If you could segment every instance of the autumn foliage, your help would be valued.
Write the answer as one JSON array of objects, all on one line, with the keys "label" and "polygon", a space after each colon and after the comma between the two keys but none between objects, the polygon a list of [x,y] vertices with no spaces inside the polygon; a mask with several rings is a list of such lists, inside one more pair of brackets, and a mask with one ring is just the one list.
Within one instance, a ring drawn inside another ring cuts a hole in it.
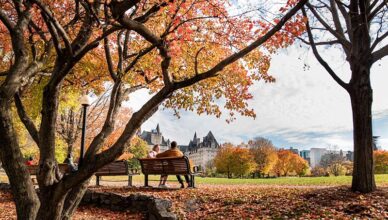
[{"label": "autumn foliage", "polygon": [[[206,1],[188,0],[171,1],[151,0],[122,1],[118,0],[95,1],[43,0],[17,1],[0,0],[0,122],[0,156],[13,190],[19,219],[70,219],[87,188],[88,181],[97,170],[118,158],[127,150],[140,126],[156,112],[160,106],[173,109],[178,114],[181,109],[219,116],[223,107],[228,113],[227,121],[235,120],[235,114],[256,117],[247,100],[253,99],[248,89],[257,81],[274,82],[273,78],[269,75],[270,57],[277,49],[288,46],[304,29],[302,16],[294,16],[307,1],[288,0],[281,10],[264,19],[260,15],[257,20],[249,16],[250,12],[230,15],[228,0],[210,0]],[[69,94],[80,95],[84,93],[93,96],[106,92],[110,87],[108,108],[103,110],[95,131],[90,131],[90,138],[83,162],[77,171],[65,176],[60,174],[56,152],[62,148],[63,136],[58,138],[59,116],[70,106],[63,105]],[[37,177],[39,188],[39,197],[36,192],[27,169],[23,162],[20,139],[14,125],[18,117],[39,151],[39,171]],[[121,108],[130,95],[142,89],[148,90],[151,96],[134,114],[127,114],[117,123]],[[241,165],[234,173],[241,175],[252,167]],[[239,153],[245,162],[251,159],[244,149]]]},{"label": "autumn foliage", "polygon": [[256,165],[253,157],[250,153],[248,149],[243,148],[239,147],[235,147],[231,144],[227,143],[219,151],[214,159],[214,163],[216,168],[219,173],[223,173],[227,174],[228,178],[234,177],[240,177],[246,175],[250,173],[254,170]]},{"label": "autumn foliage", "polygon": [[374,159],[375,169],[375,173],[380,174],[387,174],[388,172],[388,151],[382,150],[376,150],[378,151],[374,151]]},{"label": "autumn foliage", "polygon": [[269,142],[264,142],[261,140],[256,139],[256,146],[250,146],[253,148],[236,147],[229,143],[222,146],[214,160],[214,164],[219,173],[225,173],[230,178],[233,176],[238,177],[257,172],[260,174],[269,176],[272,175],[282,176],[293,175],[301,176],[306,175],[309,169],[308,162],[296,154],[288,150],[278,150]]}]

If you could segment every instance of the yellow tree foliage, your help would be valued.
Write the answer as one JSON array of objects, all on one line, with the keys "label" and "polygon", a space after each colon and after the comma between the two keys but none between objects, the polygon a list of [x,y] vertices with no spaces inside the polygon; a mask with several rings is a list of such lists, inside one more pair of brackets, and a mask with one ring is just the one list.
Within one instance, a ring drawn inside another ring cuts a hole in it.
[{"label": "yellow tree foliage", "polygon": [[280,150],[277,152],[278,158],[277,162],[273,168],[273,172],[277,174],[277,176],[285,176],[289,174],[292,170],[293,168],[291,165],[291,161],[293,157],[293,153],[291,151],[287,150]]},{"label": "yellow tree foliage", "polygon": [[229,143],[223,145],[217,154],[214,160],[215,167],[219,173],[226,173],[230,179],[234,175],[240,177],[248,174],[255,170],[255,163],[253,157],[250,153],[248,149],[239,147],[236,147]]},{"label": "yellow tree foliage", "polygon": [[298,176],[301,176],[306,175],[307,171],[308,173],[309,167],[308,162],[304,159],[298,155],[297,154],[293,154],[292,158],[290,162],[293,170]]},{"label": "yellow tree foliage", "polygon": [[374,151],[374,155],[375,169],[375,173],[381,174],[385,174],[388,173],[388,151],[382,150],[376,150],[378,151]]},{"label": "yellow tree foliage", "polygon": [[258,138],[256,139],[249,142],[249,143],[253,148],[249,149],[251,153],[254,158],[256,165],[256,170],[261,174],[268,175],[273,168],[277,162],[278,158],[277,152],[275,148],[270,141],[267,140],[263,138]]}]

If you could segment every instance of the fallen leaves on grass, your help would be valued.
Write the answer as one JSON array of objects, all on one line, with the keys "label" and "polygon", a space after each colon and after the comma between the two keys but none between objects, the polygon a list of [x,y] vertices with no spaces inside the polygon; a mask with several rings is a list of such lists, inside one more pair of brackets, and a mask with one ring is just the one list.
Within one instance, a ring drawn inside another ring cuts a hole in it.
[{"label": "fallen leaves on grass", "polygon": [[[132,220],[140,219],[144,219],[144,215],[141,213],[134,213],[127,211],[113,211],[103,208],[90,205],[85,206],[80,206],[77,210],[73,218],[75,220],[110,220],[112,219],[117,220],[121,220],[134,219]],[[16,210],[13,201],[11,193],[8,191],[0,191],[0,220],[7,220],[16,219]]]},{"label": "fallen leaves on grass", "polygon": [[[156,197],[167,199],[173,201],[173,211],[182,219],[296,219],[388,219],[388,187],[381,187],[375,192],[368,194],[353,193],[346,187],[309,187],[275,186],[239,185],[200,185],[199,188],[178,190],[174,189],[165,190],[161,189],[114,187],[92,187],[91,189],[98,191],[111,192],[126,195],[137,193],[152,195]],[[78,209],[74,219],[141,219],[143,215],[123,212],[113,212],[99,207],[89,206],[83,206]],[[10,193],[5,193],[0,191],[0,219],[11,219],[15,218],[15,210]]]},{"label": "fallen leaves on grass", "polygon": [[95,188],[95,190],[111,191],[122,194],[141,193],[155,196],[173,201],[174,211],[181,219],[280,219],[284,219],[288,218],[295,219],[352,219],[357,218],[388,219],[388,187],[380,187],[376,192],[369,194],[352,193],[347,187],[300,187],[268,186],[238,185],[229,186],[227,185],[202,185],[196,189],[174,190],[147,189],[137,188]]}]

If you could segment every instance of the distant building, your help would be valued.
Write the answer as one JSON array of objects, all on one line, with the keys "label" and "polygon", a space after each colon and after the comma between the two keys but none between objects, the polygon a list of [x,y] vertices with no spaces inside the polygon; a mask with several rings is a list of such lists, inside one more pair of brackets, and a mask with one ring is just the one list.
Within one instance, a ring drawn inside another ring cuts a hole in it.
[{"label": "distant building", "polygon": [[311,148],[310,151],[310,167],[313,168],[318,165],[319,165],[322,157],[324,155],[328,152],[325,148]]},{"label": "distant building", "polygon": [[354,153],[351,151],[347,151],[347,153],[345,155],[346,160],[351,161],[353,162],[354,160]]},{"label": "distant building", "polygon": [[141,139],[142,139],[147,142],[148,146],[149,146],[149,150],[151,150],[153,146],[157,144],[160,145],[160,151],[162,152],[169,149],[170,147],[170,140],[168,139],[166,140],[163,136],[160,129],[159,125],[158,123],[156,128],[151,130],[152,131],[144,131],[139,135]]},{"label": "distant building", "polygon": [[309,165],[311,164],[310,157],[310,150],[303,150],[299,152],[299,155],[304,159],[307,161],[308,161]]},{"label": "distant building", "polygon": [[299,150],[295,148],[291,147],[290,148],[289,150],[295,154],[299,155]]},{"label": "distant building", "polygon": [[[207,164],[212,160],[213,160],[217,153],[220,147],[220,146],[211,131],[209,131],[209,132],[202,140],[198,138],[196,132],[195,133],[193,138],[189,143],[186,149],[185,153],[193,163],[193,164],[197,166],[201,166],[202,169],[205,170]],[[187,146],[182,146],[185,147]]]}]

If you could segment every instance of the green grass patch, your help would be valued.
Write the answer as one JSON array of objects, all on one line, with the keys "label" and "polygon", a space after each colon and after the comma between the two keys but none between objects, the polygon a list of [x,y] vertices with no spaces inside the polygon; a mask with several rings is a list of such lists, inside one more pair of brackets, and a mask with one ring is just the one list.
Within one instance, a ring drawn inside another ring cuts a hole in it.
[{"label": "green grass patch", "polygon": [[[351,184],[352,176],[331,176],[329,177],[286,177],[263,179],[231,179],[223,178],[201,177],[196,177],[196,184],[210,184],[233,185],[243,184],[252,185],[287,185],[310,186],[326,186],[347,185]],[[376,184],[379,186],[388,186],[388,174],[376,174],[375,176]],[[127,176],[104,176],[101,181],[118,182],[127,181]],[[138,175],[133,177],[133,181],[135,185],[140,185],[144,184],[144,175]],[[151,185],[155,185],[159,180],[160,176],[153,175],[148,177]],[[0,175],[0,182],[8,182],[7,178],[2,172]],[[170,175],[167,182],[177,182],[176,176]],[[91,183],[93,184],[96,181],[93,179]]]},{"label": "green grass patch", "polygon": [[[196,177],[196,184],[210,184],[233,185],[241,184],[258,185],[302,185],[300,186],[317,185],[324,186],[328,185],[332,186],[337,185],[351,185],[352,176],[331,176],[329,177],[289,177],[254,179],[231,179],[223,178],[201,177]],[[376,174],[375,178],[377,185],[388,185],[388,174]],[[124,181],[128,178],[124,176],[118,176],[110,177],[102,177],[102,180],[109,181]],[[133,180],[135,184],[144,183],[144,175],[133,176]],[[149,181],[154,182],[159,181],[160,176],[149,176]],[[169,176],[168,182],[177,182],[175,176]]]}]

